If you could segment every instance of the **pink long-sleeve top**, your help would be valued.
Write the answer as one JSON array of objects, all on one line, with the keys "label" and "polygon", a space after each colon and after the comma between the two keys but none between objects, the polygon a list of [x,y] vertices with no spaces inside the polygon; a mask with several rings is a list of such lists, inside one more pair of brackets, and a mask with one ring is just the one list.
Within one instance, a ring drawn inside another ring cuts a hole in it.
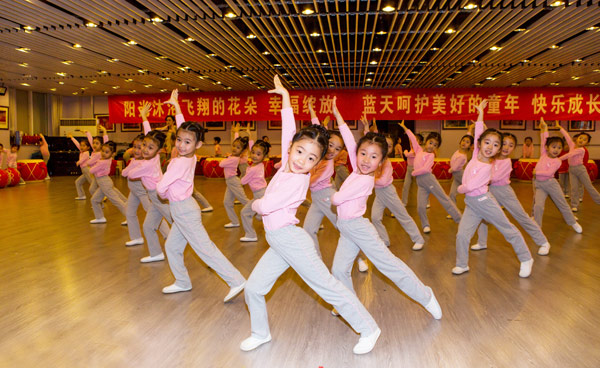
[{"label": "pink long-sleeve top", "polygon": [[[160,161],[160,156],[157,154],[152,158],[148,160],[139,160],[140,164],[131,168],[127,173],[127,177],[130,179],[141,179],[142,183],[147,190],[152,191],[156,190],[156,186],[158,182],[162,179],[163,175],[161,168]],[[125,171],[123,171],[123,175],[125,176]],[[130,164],[126,170],[132,165]]]},{"label": "pink long-sleeve top", "polygon": [[40,138],[42,142],[40,146],[40,151],[43,157],[49,157],[50,155],[48,143],[46,141],[44,136],[42,135],[41,134]]},{"label": "pink long-sleeve top", "polygon": [[490,186],[504,186],[510,184],[510,175],[512,171],[512,162],[510,158],[504,159],[498,159],[494,161],[492,171],[492,176]]},{"label": "pink long-sleeve top", "polygon": [[386,187],[392,184],[393,180],[393,170],[391,162],[387,159],[385,159],[382,167],[378,174],[380,174],[375,176],[375,188],[381,188]]},{"label": "pink long-sleeve top", "polygon": [[[252,204],[252,209],[262,216],[264,228],[271,231],[290,225],[294,225],[300,222],[296,217],[297,208],[305,201],[310,179],[310,174],[297,174],[290,172],[285,172],[285,166],[288,160],[288,152],[284,149],[282,152],[282,160],[283,169],[277,171],[275,175],[268,185],[264,195],[261,199],[254,200]],[[282,147],[289,147],[296,130],[296,125],[292,108],[285,108],[281,110],[282,120],[282,136],[281,143]]]},{"label": "pink long-sleeve top", "polygon": [[79,159],[76,164],[76,165],[81,167],[82,168],[87,166],[87,163],[90,157],[89,151],[81,151],[81,147],[79,141],[73,137],[71,137],[71,139],[74,144],[80,152]]},{"label": "pink long-sleeve top", "polygon": [[[247,162],[248,160],[248,154],[251,150],[253,146],[255,140],[249,139],[247,149],[243,150],[240,156],[240,163]],[[235,132],[234,136],[234,140],[238,138],[239,137],[239,133],[237,132]],[[236,175],[237,173],[237,168],[236,170]]]},{"label": "pink long-sleeve top", "polygon": [[17,155],[19,154],[8,151],[7,151],[6,155],[7,163],[7,167],[10,168],[17,168]]},{"label": "pink long-sleeve top", "polygon": [[[546,142],[549,134],[546,130],[542,135],[540,151],[541,151],[541,155],[535,169],[536,180],[543,181],[553,178],[556,172],[561,165],[563,160],[568,159],[574,154],[573,150],[566,154],[562,156],[555,158],[551,158],[547,155],[546,146]],[[561,132],[565,138],[569,136],[567,132],[561,127]]]},{"label": "pink long-sleeve top", "polygon": [[417,140],[415,136],[411,130],[405,130],[408,136],[412,146],[415,153],[414,164],[413,162],[414,169],[411,176],[417,176],[422,175],[427,173],[431,173],[435,157],[434,153],[429,153],[423,150],[423,148],[419,145]]},{"label": "pink long-sleeve top", "polygon": [[404,154],[406,158],[407,166],[414,166],[414,164],[415,154],[413,150],[410,151],[404,150]]},{"label": "pink long-sleeve top", "polygon": [[142,165],[144,161],[145,160],[143,160],[132,158],[129,162],[126,168],[124,168],[121,174],[124,177],[129,177],[130,172],[134,170],[137,167]]},{"label": "pink long-sleeve top", "polygon": [[225,159],[219,162],[219,166],[223,168],[224,170],[224,176],[226,179],[237,175],[237,171],[239,163],[241,158],[238,156],[230,156]]},{"label": "pink long-sleeve top", "polygon": [[334,164],[333,160],[328,160],[322,159],[311,171],[310,187],[311,191],[318,191],[332,186],[331,182],[331,178],[334,172]]},{"label": "pink long-sleeve top", "polygon": [[570,166],[582,165],[583,163],[584,156],[586,152],[585,148],[581,147],[577,148],[574,143],[572,139],[561,126],[561,132],[565,138],[569,147],[569,154],[568,162]]},{"label": "pink long-sleeve top", "polygon": [[264,165],[261,161],[261,163],[251,166],[246,169],[246,173],[241,179],[241,185],[249,185],[250,189],[254,192],[262,189],[266,187],[267,185],[264,175]]},{"label": "pink long-sleeve top", "polygon": [[467,162],[467,155],[464,153],[460,152],[460,150],[458,150],[454,152],[454,153],[451,157],[450,162],[450,166],[452,170],[452,172],[455,172],[463,170]]},{"label": "pink long-sleeve top", "polygon": [[529,147],[525,144],[523,144],[522,149],[522,158],[531,158],[533,155],[534,147],[532,143]]},{"label": "pink long-sleeve top", "polygon": [[[462,183],[457,189],[459,193],[462,193],[468,196],[476,196],[484,194],[488,192],[488,186],[492,177],[492,173],[493,167],[492,163],[481,162],[478,158],[479,146],[475,145],[472,158],[467,165],[464,171]],[[475,124],[474,142],[478,142],[480,135],[483,133],[484,125],[483,121],[477,121]]]},{"label": "pink long-sleeve top", "polygon": [[[101,159],[101,152],[99,151],[97,152],[91,152],[90,157],[87,162],[87,166],[91,168],[92,167]],[[93,138],[91,134],[88,132],[86,132],[86,136],[88,140],[90,147],[92,147],[93,142]],[[108,142],[109,138],[106,134],[103,137],[103,143],[104,143]]]},{"label": "pink long-sleeve top", "polygon": [[334,167],[340,166],[344,166],[347,164],[348,154],[348,153],[344,148],[336,157],[334,160]]},{"label": "pink long-sleeve top", "polygon": [[337,208],[338,217],[342,219],[351,219],[361,217],[366,212],[367,204],[367,200],[372,191],[375,184],[375,177],[371,175],[364,175],[359,173],[357,166],[356,149],[357,145],[354,137],[346,124],[340,124],[339,129],[348,151],[351,164],[353,171],[341,186],[340,190],[331,196],[331,201]]},{"label": "pink long-sleeve top", "polygon": [[99,159],[90,169],[90,173],[96,176],[96,177],[100,177],[107,176],[110,172],[111,165],[112,163],[112,159]]}]

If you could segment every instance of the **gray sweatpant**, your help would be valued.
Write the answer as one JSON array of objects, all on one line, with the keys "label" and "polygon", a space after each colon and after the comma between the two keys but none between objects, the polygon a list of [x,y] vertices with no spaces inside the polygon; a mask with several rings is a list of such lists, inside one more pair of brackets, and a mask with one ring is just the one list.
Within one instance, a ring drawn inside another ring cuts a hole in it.
[{"label": "gray sweatpant", "polygon": [[202,209],[206,208],[211,207],[211,206],[207,199],[198,191],[194,189],[193,192],[192,197],[199,202],[200,205]]},{"label": "gray sweatpant", "polygon": [[158,197],[156,190],[153,191],[148,191],[148,198],[150,199],[151,203],[143,224],[143,229],[150,256],[156,256],[162,253],[162,251],[156,231],[159,230],[166,240],[170,232],[169,224],[172,224],[172,220],[170,212],[169,204],[161,201]]},{"label": "gray sweatpant", "polygon": [[112,179],[108,176],[96,177],[96,181],[98,188],[94,193],[91,199],[92,208],[96,219],[104,218],[104,214],[102,208],[102,201],[105,196],[117,207],[122,214],[126,216],[125,203],[118,194],[114,186]]},{"label": "gray sweatpant", "polygon": [[582,163],[582,165],[570,166],[569,169],[569,177],[571,185],[571,204],[572,208],[578,208],[579,204],[579,200],[584,194],[582,189],[578,189],[581,184],[585,188],[592,198],[592,199],[596,204],[600,204],[600,193],[596,190],[591,181],[586,168]]},{"label": "gray sweatpant", "polygon": [[405,207],[400,200],[394,185],[392,184],[382,188],[375,188],[375,197],[371,211],[371,217],[372,223],[380,237],[387,247],[390,245],[390,240],[386,229],[382,222],[384,212],[385,208],[389,208],[397,220],[410,237],[413,243],[419,243],[424,244],[424,239],[412,217],[408,213]]},{"label": "gray sweatpant", "polygon": [[412,182],[412,173],[414,169],[414,166],[407,166],[406,174],[404,180],[402,192],[402,201],[405,207],[406,205],[407,207],[409,196],[410,190]]},{"label": "gray sweatpant", "polygon": [[428,219],[426,207],[430,193],[434,195],[456,223],[461,222],[461,214],[457,207],[446,194],[435,177],[432,173],[426,173],[416,177],[418,188],[418,193],[417,202],[418,212],[421,222],[422,227],[430,226]]},{"label": "gray sweatpant", "polygon": [[332,210],[331,207],[330,197],[336,192],[331,186],[317,191],[311,191],[311,198],[312,202],[304,220],[303,227],[312,239],[319,255],[321,254],[317,234],[324,216],[326,216],[334,226],[337,222],[337,217]]},{"label": "gray sweatpant", "polygon": [[334,184],[337,190],[338,190],[342,187],[341,186],[346,179],[349,175],[350,174],[348,169],[346,165],[337,165],[339,166],[335,166],[335,180]]},{"label": "gray sweatpant", "polygon": [[144,210],[147,212],[151,205],[150,200],[148,197],[147,192],[140,180],[134,181],[128,180],[129,195],[126,204],[126,215],[129,235],[130,239],[137,239],[142,237],[141,231],[137,214],[138,207],[141,204]]},{"label": "gray sweatpant", "polygon": [[236,213],[234,209],[234,202],[236,198],[242,205],[246,205],[249,200],[246,195],[242,186],[240,178],[238,176],[234,176],[226,179],[226,190],[224,198],[224,206],[227,214],[232,224],[239,224],[239,220]]},{"label": "gray sweatpant", "polygon": [[351,275],[353,265],[358,253],[362,250],[366,257],[372,262],[374,266],[393,282],[408,296],[424,306],[431,300],[431,293],[408,266],[391,252],[379,237],[374,226],[364,216],[352,219],[338,219],[337,225],[340,232],[340,236],[332,265],[332,274],[349,289],[354,291]]},{"label": "gray sweatpant", "polygon": [[209,237],[202,223],[200,207],[196,201],[191,197],[181,201],[170,202],[169,206],[171,211],[173,222],[170,232],[165,244],[165,248],[170,268],[176,280],[175,284],[183,288],[188,288],[192,287],[190,278],[184,263],[184,259],[183,254],[188,242],[197,255],[227,283],[231,287],[237,287],[246,281],[241,274],[216,246]]},{"label": "gray sweatpant", "polygon": [[533,211],[535,222],[541,227],[546,199],[549,195],[562,215],[566,223],[571,226],[575,224],[576,220],[571,209],[566,201],[564,196],[556,179],[552,178],[544,181],[535,180],[535,199]]},{"label": "gray sweatpant", "polygon": [[265,192],[266,187],[259,190],[253,192],[253,199],[248,202],[243,208],[240,213],[240,216],[242,220],[242,224],[245,231],[245,237],[252,238],[256,238],[257,236],[256,232],[253,226],[253,219],[256,214],[252,209],[252,203],[257,199],[262,198]]},{"label": "gray sweatpant", "polygon": [[[489,188],[490,192],[495,198],[499,205],[503,206],[513,217],[527,232],[538,246],[540,246],[548,242],[539,225],[525,212],[514,191],[510,185],[505,185],[501,186],[490,186]],[[478,243],[482,246],[487,246],[488,228],[487,224],[483,222],[479,225],[478,234]]]},{"label": "gray sweatpant", "polygon": [[570,186],[569,173],[567,172],[565,173],[559,173],[559,183],[563,192],[564,195],[570,195]]},{"label": "gray sweatpant", "polygon": [[464,171],[460,170],[461,171],[452,172],[452,176],[453,178],[449,195],[449,197],[456,205],[456,197],[458,193],[457,189],[462,183],[462,179]]},{"label": "gray sweatpant", "polygon": [[464,268],[468,267],[469,249],[469,243],[482,219],[495,226],[512,246],[520,262],[524,262],[532,259],[531,254],[526,244],[522,235],[516,227],[508,219],[494,198],[489,192],[478,196],[465,196],[465,201],[466,207],[459,225],[458,231],[456,237],[456,266]]},{"label": "gray sweatpant", "polygon": [[304,229],[291,225],[275,230],[266,230],[266,238],[270,246],[254,268],[245,287],[245,299],[250,313],[252,337],[265,338],[270,334],[265,297],[279,277],[291,266],[307,284],[313,290],[328,303],[334,306],[339,313],[350,325],[357,332],[366,337],[379,328],[375,321],[353,292],[331,274],[319,256],[310,237]]},{"label": "gray sweatpant", "polygon": [[[93,176],[90,173],[90,168],[86,166],[86,167],[81,168],[82,174],[76,179],[75,183],[78,197],[82,197],[86,196],[85,190],[83,189],[83,185],[86,181],[91,185],[94,180]],[[93,192],[90,193],[93,194]]]}]

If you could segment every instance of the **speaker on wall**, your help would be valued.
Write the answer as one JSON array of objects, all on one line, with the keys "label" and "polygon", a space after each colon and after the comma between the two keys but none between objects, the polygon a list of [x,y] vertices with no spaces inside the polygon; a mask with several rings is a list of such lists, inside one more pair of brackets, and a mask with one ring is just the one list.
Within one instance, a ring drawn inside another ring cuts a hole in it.
[{"label": "speaker on wall", "polygon": [[4,96],[5,95],[7,91],[7,87],[3,86],[0,86],[0,96]]}]

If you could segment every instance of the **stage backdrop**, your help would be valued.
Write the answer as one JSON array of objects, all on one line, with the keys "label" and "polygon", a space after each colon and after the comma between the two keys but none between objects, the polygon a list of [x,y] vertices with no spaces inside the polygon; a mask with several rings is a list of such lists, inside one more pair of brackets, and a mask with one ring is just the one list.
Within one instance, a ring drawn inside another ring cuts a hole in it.
[{"label": "stage backdrop", "polygon": [[[541,116],[548,120],[600,120],[600,88],[473,88],[468,89],[333,90],[290,91],[291,101],[297,119],[309,120],[308,105],[312,100],[316,112],[320,117],[331,114],[333,97],[337,95],[338,107],[345,119],[352,120],[360,119],[362,115],[381,120],[455,120],[476,119],[476,107],[484,97],[489,101],[485,115],[487,120],[538,120]],[[183,92],[179,94],[179,101],[186,120],[201,121],[251,121],[280,120],[281,99],[279,95],[269,94],[265,91],[241,91],[237,92]],[[175,113],[172,107],[161,103],[169,98],[169,93],[109,96],[110,123],[140,123],[139,111],[144,102],[152,102],[153,108],[149,117],[151,121],[163,121],[167,115]]]}]

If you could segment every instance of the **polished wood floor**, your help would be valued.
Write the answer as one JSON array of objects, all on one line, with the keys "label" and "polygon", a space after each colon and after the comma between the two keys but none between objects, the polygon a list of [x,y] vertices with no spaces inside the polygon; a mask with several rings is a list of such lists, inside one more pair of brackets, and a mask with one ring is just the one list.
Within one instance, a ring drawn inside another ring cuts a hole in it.
[{"label": "polished wood floor", "polygon": [[[376,270],[363,274],[353,271],[357,294],[384,331],[375,349],[365,356],[355,356],[351,351],[358,337],[341,318],[331,317],[328,307],[291,271],[286,272],[267,297],[273,341],[250,353],[240,352],[239,343],[250,334],[249,316],[242,295],[227,305],[221,302],[229,288],[188,249],[185,260],[193,282],[192,292],[166,296],[160,289],[174,281],[166,262],[141,265],[139,259],[148,254],[145,246],[126,248],[127,230],[118,224],[124,219],[112,205],[106,204],[107,225],[89,225],[93,216],[89,201],[77,201],[72,177],[56,177],[49,181],[0,190],[0,307],[0,367],[426,367],[600,367],[600,241],[599,209],[587,194],[578,214],[584,231],[580,236],[564,223],[555,207],[548,200],[543,229],[553,245],[549,257],[536,256],[531,278],[518,278],[518,262],[511,248],[497,231],[490,230],[489,250],[470,253],[470,273],[453,277],[456,226],[433,198],[429,214],[433,228],[423,251],[413,253],[409,239],[392,217],[384,218],[392,239],[391,250],[406,262],[435,292],[445,315],[437,322],[420,306],[410,300]],[[238,240],[244,234],[242,229],[222,229],[227,220],[222,205],[224,180],[198,178],[196,184],[215,206],[215,211],[202,217],[213,240],[246,277],[267,247],[262,227],[257,225],[260,242],[242,245]],[[330,267],[338,237],[336,230],[326,221],[320,237],[325,263]],[[526,209],[531,207],[531,186],[524,183],[513,183]],[[117,178],[116,185],[126,193],[126,181]],[[416,217],[414,194],[408,209]],[[526,235],[532,254],[537,249]]]}]

